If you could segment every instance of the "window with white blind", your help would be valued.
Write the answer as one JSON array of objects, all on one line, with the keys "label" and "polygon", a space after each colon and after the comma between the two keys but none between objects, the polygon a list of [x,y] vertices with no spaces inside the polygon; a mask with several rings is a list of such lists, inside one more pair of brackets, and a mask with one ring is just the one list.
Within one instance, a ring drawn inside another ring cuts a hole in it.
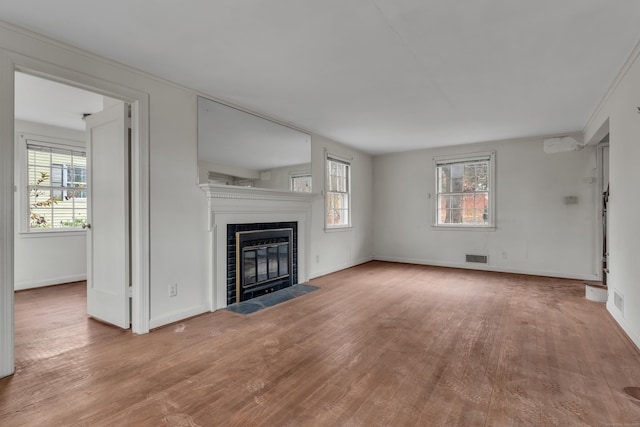
[{"label": "window with white blind", "polygon": [[26,139],[26,192],[28,223],[27,231],[40,231],[60,229],[74,229],[81,228],[86,223],[87,215],[87,185],[86,153],[83,148],[71,145],[52,144],[46,141]]},{"label": "window with white blind", "polygon": [[494,193],[494,172],[495,152],[459,156],[451,156],[434,158],[434,163],[436,174],[435,220],[433,225],[443,227],[463,227],[490,228],[495,226]]},{"label": "window with white blind", "polygon": [[350,179],[351,169],[351,165],[349,161],[327,153],[326,161],[325,213],[326,211],[325,223],[327,229],[334,228],[343,228],[351,226],[351,215],[350,206],[351,184]]}]

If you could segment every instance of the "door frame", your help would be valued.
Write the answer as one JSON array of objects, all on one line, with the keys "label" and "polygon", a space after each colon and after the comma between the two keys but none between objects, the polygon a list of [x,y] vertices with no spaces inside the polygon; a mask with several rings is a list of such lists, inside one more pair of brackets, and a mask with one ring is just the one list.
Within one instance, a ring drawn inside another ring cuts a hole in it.
[{"label": "door frame", "polygon": [[602,172],[601,157],[602,153],[599,145],[604,138],[610,133],[609,118],[607,118],[587,142],[586,146],[594,148],[595,158],[596,182],[593,186],[594,190],[594,198],[595,204],[594,208],[595,214],[595,223],[594,238],[595,244],[593,253],[594,271],[597,280],[602,280],[602,243],[603,239],[602,226],[602,196],[601,185],[602,187],[601,176]]},{"label": "door frame", "polygon": [[[603,182],[605,169],[604,158],[604,148],[610,149],[610,141],[606,142],[598,142],[595,147],[596,151],[596,159],[597,181],[596,185],[597,189],[596,193],[597,217],[596,226],[597,224],[597,253],[599,257],[597,267],[598,279],[604,281],[604,273],[602,269],[604,260],[603,247],[604,239],[603,216],[604,212],[603,199]],[[607,164],[607,173],[609,173],[609,164]],[[608,222],[609,215],[607,215],[607,222]],[[607,233],[609,231],[607,223]],[[607,267],[609,264],[607,258]]]},{"label": "door frame", "polygon": [[66,68],[13,52],[0,49],[0,247],[0,378],[14,373],[14,244],[14,167],[14,72],[20,71],[118,99],[131,104],[131,212],[131,274],[132,278],[131,323],[133,333],[142,334],[149,332],[150,266],[149,242],[150,226],[150,215],[149,116],[149,94]]}]

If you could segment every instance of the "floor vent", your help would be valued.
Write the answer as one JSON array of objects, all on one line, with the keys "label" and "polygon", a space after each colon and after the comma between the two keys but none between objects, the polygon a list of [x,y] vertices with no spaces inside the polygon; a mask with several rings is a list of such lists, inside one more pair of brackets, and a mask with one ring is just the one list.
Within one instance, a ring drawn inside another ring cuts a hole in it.
[{"label": "floor vent", "polygon": [[478,255],[466,254],[466,262],[477,263],[482,263],[487,264],[489,258],[485,255]]},{"label": "floor vent", "polygon": [[620,312],[624,314],[624,300],[623,296],[616,291],[614,291],[614,305],[618,308]]}]

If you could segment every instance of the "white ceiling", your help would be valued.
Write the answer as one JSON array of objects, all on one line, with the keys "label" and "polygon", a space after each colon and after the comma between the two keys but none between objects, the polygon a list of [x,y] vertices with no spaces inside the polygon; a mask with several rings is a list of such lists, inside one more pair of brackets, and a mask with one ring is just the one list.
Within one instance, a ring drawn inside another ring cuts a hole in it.
[{"label": "white ceiling", "polygon": [[0,17],[4,20],[217,97],[373,153],[528,136],[559,134],[581,130],[640,37],[640,2],[636,0],[477,0],[464,2],[447,0],[245,0],[175,2],[170,0],[114,0],[90,3],[78,0],[27,0],[0,2]]},{"label": "white ceiling", "polygon": [[92,114],[103,110],[103,96],[81,89],[19,72],[15,73],[15,119],[28,121],[77,130],[85,130],[84,114]]}]

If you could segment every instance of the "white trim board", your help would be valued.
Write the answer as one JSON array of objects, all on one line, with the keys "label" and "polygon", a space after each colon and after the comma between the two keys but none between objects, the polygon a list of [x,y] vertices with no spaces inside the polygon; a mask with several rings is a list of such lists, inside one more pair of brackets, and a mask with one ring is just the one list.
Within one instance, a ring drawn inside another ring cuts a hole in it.
[{"label": "white trim board", "polygon": [[402,258],[396,257],[374,256],[374,260],[379,261],[402,263],[440,267],[465,269],[470,270],[487,271],[499,273],[504,273],[519,274],[535,276],[552,277],[564,279],[585,280],[595,280],[598,275],[577,273],[568,273],[544,271],[517,269],[519,268],[505,268],[484,264],[474,264],[445,262],[421,259]]},{"label": "white trim board", "polygon": [[24,290],[37,288],[42,287],[60,285],[81,281],[85,281],[87,278],[86,274],[84,275],[74,275],[57,277],[53,278],[49,278],[45,280],[30,281],[20,282],[16,282],[14,286],[14,290]]},{"label": "white trim board", "polygon": [[343,264],[336,268],[322,270],[314,272],[312,276],[308,279],[314,279],[343,270],[367,263],[375,260],[373,257],[366,257],[361,259],[354,261],[350,263]]},{"label": "white trim board", "polygon": [[14,65],[10,58],[0,50],[0,378],[14,373],[14,265],[14,103]]},{"label": "white trim board", "polygon": [[162,316],[150,319],[150,328],[152,329],[168,325],[175,322],[206,313],[211,311],[209,305],[204,304],[202,305],[195,306],[185,310],[178,311]]},{"label": "white trim board", "polygon": [[621,327],[623,331],[636,347],[636,348],[640,350],[640,338],[632,332],[632,330],[624,318],[622,314],[613,304],[613,299],[609,298],[606,304],[607,310],[613,318],[616,323]]}]

